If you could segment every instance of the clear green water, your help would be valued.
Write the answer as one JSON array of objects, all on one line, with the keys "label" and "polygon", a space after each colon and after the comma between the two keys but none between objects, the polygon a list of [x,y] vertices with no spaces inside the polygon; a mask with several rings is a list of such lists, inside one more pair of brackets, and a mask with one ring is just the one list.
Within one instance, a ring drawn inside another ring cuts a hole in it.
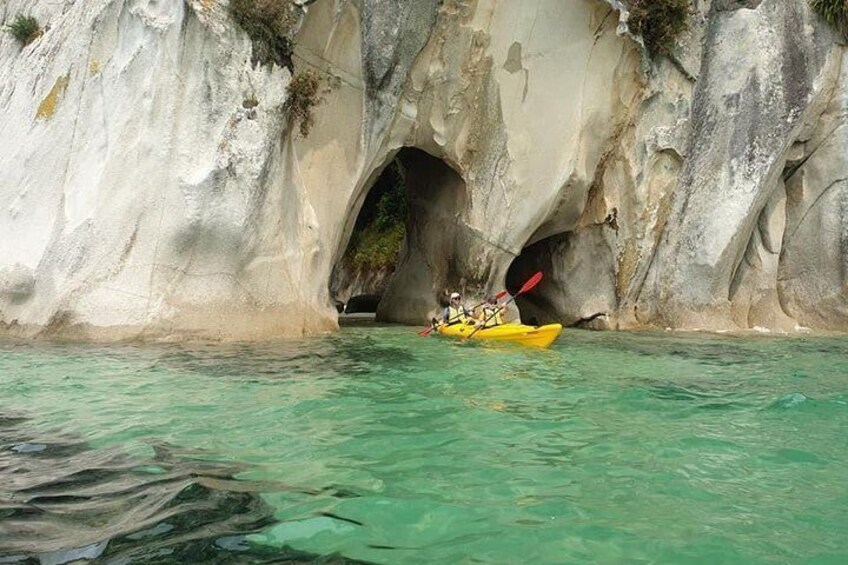
[{"label": "clear green water", "polygon": [[[274,518],[239,538],[238,551],[268,555],[281,547],[383,563],[848,563],[848,341],[844,338],[746,338],[723,336],[565,332],[551,350],[477,346],[416,336],[412,328],[350,328],[326,338],[264,346],[182,346],[118,347],[0,344],[0,409],[28,416],[27,429],[40,437],[60,431],[83,439],[93,451],[117,448],[136,457],[152,457],[151,443],[161,442],[201,451],[203,458],[245,464],[237,478],[277,486],[257,489]],[[168,534],[164,525],[145,540]],[[0,496],[6,490],[0,465]]]}]

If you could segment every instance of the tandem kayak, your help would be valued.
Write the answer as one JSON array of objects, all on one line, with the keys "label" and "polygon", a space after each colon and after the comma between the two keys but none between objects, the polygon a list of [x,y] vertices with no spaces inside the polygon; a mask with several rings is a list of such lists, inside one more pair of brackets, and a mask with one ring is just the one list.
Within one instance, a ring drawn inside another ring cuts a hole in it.
[{"label": "tandem kayak", "polygon": [[[479,330],[471,338],[475,340],[491,340],[513,342],[525,345],[546,348],[557,339],[562,330],[562,324],[553,324],[536,327],[518,324],[505,324]],[[475,330],[475,325],[455,324],[450,326],[441,326],[436,329],[442,335],[461,338],[468,336]]]}]

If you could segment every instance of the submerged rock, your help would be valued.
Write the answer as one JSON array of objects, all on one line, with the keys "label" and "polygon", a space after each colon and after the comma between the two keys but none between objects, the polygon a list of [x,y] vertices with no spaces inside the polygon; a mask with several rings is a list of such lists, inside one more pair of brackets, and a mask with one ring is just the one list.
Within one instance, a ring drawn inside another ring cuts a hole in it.
[{"label": "submerged rock", "polygon": [[802,393],[797,392],[793,393],[790,393],[783,396],[776,400],[770,407],[774,409],[790,409],[808,401],[808,397]]},{"label": "submerged rock", "polygon": [[322,101],[314,110],[315,124],[306,138],[290,127],[283,110],[291,72],[276,66],[253,66],[250,39],[233,23],[224,0],[62,2],[9,0],[0,13],[6,21],[21,10],[34,14],[47,32],[22,49],[10,34],[0,34],[0,115],[5,141],[0,151],[0,322],[20,333],[106,339],[126,337],[252,339],[317,333],[337,326],[329,286],[368,192],[386,165],[398,156],[407,168],[410,209],[406,243],[377,310],[381,319],[422,323],[448,287],[470,296],[498,290],[532,265],[544,265],[546,281],[524,304],[522,313],[574,323],[602,314],[605,327],[657,326],[679,328],[848,329],[848,206],[848,138],[845,134],[848,76],[843,46],[804,1],[702,2],[671,56],[651,60],[627,28],[622,2],[541,0],[522,2],[329,0],[310,3],[294,43],[293,70],[312,69],[322,77]]},{"label": "submerged rock", "polygon": [[[245,464],[215,462],[215,454],[158,442],[152,443],[155,458],[132,456],[117,448],[94,448],[79,439],[57,431],[46,435],[24,417],[6,415],[0,408],[0,477],[4,490],[0,514],[0,563],[66,564],[94,560],[106,563],[146,563],[159,562],[190,563],[311,563],[320,557],[280,546],[270,549],[249,542],[252,536],[261,539],[284,527],[298,528],[302,521],[279,522],[273,517],[274,510],[261,497],[283,492],[328,500],[349,496],[330,488],[317,491],[300,490],[277,482],[240,480],[235,477],[251,468]],[[351,519],[323,512],[309,519],[333,522],[350,528]],[[344,564],[362,562],[336,555],[321,557],[322,562]]]}]

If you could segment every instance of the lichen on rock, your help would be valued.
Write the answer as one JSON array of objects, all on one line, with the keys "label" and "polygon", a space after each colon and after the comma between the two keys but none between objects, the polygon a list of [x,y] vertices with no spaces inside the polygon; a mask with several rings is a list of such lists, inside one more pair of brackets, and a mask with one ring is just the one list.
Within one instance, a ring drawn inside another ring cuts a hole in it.
[{"label": "lichen on rock", "polygon": [[57,106],[64,95],[70,83],[70,75],[65,75],[58,78],[49,92],[40,104],[36,113],[36,119],[48,119],[52,117],[56,111]]}]

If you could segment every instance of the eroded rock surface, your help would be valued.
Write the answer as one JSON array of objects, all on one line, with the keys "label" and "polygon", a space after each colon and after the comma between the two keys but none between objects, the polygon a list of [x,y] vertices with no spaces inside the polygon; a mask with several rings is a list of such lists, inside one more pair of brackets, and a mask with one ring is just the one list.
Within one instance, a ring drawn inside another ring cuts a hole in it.
[{"label": "eroded rock surface", "polygon": [[294,67],[315,69],[324,79],[315,125],[306,139],[288,127],[282,111],[289,70],[251,65],[251,43],[229,18],[226,0],[98,0],[93,2],[8,0],[0,9],[4,22],[20,11],[32,12],[49,30],[23,49],[6,33],[0,39],[0,323],[25,336],[45,331],[95,339],[128,337],[254,339],[319,333],[337,324],[328,287],[369,189],[392,158],[407,159],[411,212],[402,259],[378,309],[381,318],[414,323],[426,320],[446,288],[459,288],[471,300],[538,266],[545,270],[545,284],[525,300],[522,315],[577,324],[602,314],[605,327],[665,326],[694,329],[848,329],[848,136],[846,128],[848,77],[843,46],[803,1],[699,2],[692,28],[668,58],[651,61],[628,31],[619,1],[321,0],[311,3],[295,42]]}]

